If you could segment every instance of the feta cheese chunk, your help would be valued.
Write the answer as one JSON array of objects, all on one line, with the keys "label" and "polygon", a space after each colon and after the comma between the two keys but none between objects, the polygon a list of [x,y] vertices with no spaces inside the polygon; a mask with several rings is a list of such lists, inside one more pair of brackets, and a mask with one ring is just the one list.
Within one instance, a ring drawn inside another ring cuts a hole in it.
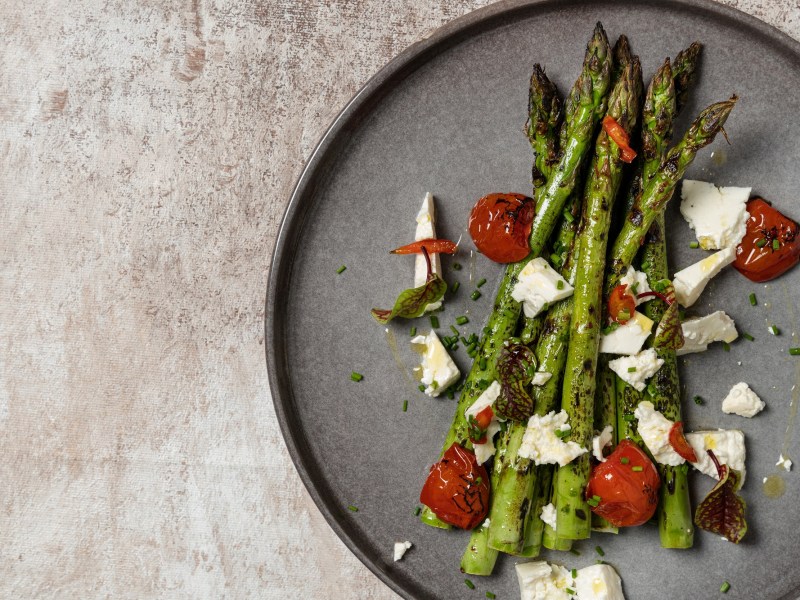
[{"label": "feta cheese chunk", "polygon": [[683,307],[689,307],[695,303],[710,280],[715,276],[726,266],[732,263],[735,259],[735,247],[729,247],[715,253],[692,265],[674,274],[673,282],[677,300]]},{"label": "feta cheese chunk", "polygon": [[542,386],[546,384],[551,378],[552,374],[548,372],[539,371],[534,374],[532,381],[532,385],[537,386]]},{"label": "feta cheese chunk", "polygon": [[[417,227],[416,225],[415,241],[427,239],[436,238],[435,225],[435,208],[434,197],[429,191],[423,200],[421,208],[416,217]],[[427,263],[423,254],[415,254],[415,266],[414,287],[422,286],[427,281]],[[433,273],[441,276],[441,261],[439,253],[430,255],[431,265],[431,269]],[[443,302],[440,301],[426,305],[426,311],[432,311],[440,307]]]},{"label": "feta cheese chunk", "polygon": [[638,353],[641,349],[649,335],[653,326],[654,322],[640,312],[634,312],[632,318],[609,333],[601,336],[599,351],[603,353],[631,355]]},{"label": "feta cheese chunk", "polygon": [[749,215],[746,210],[746,203],[750,196],[751,188],[733,187],[718,187],[712,183],[684,179],[682,186],[680,212],[695,232],[700,247],[707,250],[734,247],[738,245],[746,232],[746,225]]},{"label": "feta cheese chunk", "polygon": [[552,411],[544,416],[534,415],[529,419],[518,454],[523,457],[534,461],[535,465],[548,464],[558,464],[563,467],[579,456],[587,452],[587,449],[583,448],[573,441],[565,442],[555,433],[569,430],[570,426],[567,424],[568,414],[563,410],[558,413]]},{"label": "feta cheese chunk", "polygon": [[434,331],[430,331],[428,335],[414,337],[411,341],[412,346],[421,354],[421,364],[419,368],[422,372],[420,382],[426,386],[425,393],[432,397],[436,397],[458,380],[460,373],[456,365]]},{"label": "feta cheese chunk", "polygon": [[786,457],[785,458],[781,452],[776,466],[782,468],[789,473],[793,464],[792,460]]},{"label": "feta cheese chunk", "polygon": [[698,459],[698,463],[692,463],[697,470],[717,480],[718,474],[716,468],[706,450],[712,450],[720,463],[725,464],[741,473],[741,483],[744,483],[746,473],[745,468],[746,451],[745,446],[745,438],[743,432],[738,430],[721,430],[701,431],[684,434],[687,440],[694,450]]},{"label": "feta cheese chunk", "polygon": [[572,595],[567,593],[567,589],[573,580],[566,568],[556,565],[551,565],[545,561],[536,561],[515,565],[520,589],[521,600],[571,600]]},{"label": "feta cheese chunk", "polygon": [[750,388],[746,382],[740,382],[733,386],[729,393],[722,403],[722,412],[729,414],[735,414],[744,417],[751,418],[763,410],[766,405]]},{"label": "feta cheese chunk", "polygon": [[659,358],[654,348],[650,348],[631,356],[624,356],[608,362],[609,368],[619,375],[620,378],[640,392],[644,390],[646,386],[646,381],[656,373],[664,363],[663,359]]},{"label": "feta cheese chunk", "polygon": [[633,413],[638,421],[637,430],[654,459],[661,464],[675,466],[683,464],[685,460],[674,450],[669,442],[669,432],[674,423],[668,419],[660,412],[656,410],[650,401],[641,401]]},{"label": "feta cheese chunk", "polygon": [[512,290],[512,297],[518,302],[522,303],[525,316],[529,318],[535,317],[545,306],[568,297],[572,295],[574,289],[559,273],[554,270],[544,258],[538,257],[530,261],[520,272],[517,282]]},{"label": "feta cheese chunk", "polygon": [[575,597],[579,600],[624,600],[621,579],[613,567],[607,564],[596,564],[578,570],[574,583]]},{"label": "feta cheese chunk", "polygon": [[[495,452],[495,445],[493,441],[494,436],[501,430],[499,421],[496,416],[493,416],[487,429],[486,434],[486,442],[481,444],[477,443],[473,443],[473,449],[478,463],[482,464],[488,460]],[[493,405],[500,393],[501,387],[497,381],[493,381],[490,385],[475,401],[464,413],[468,423],[470,416],[474,417],[486,408]]]},{"label": "feta cheese chunk", "polygon": [[631,266],[629,266],[626,273],[620,280],[620,285],[627,285],[627,291],[634,296],[637,305],[648,301],[650,298],[637,299],[636,296],[643,293],[652,291],[648,283],[647,277],[645,273],[636,270]]},{"label": "feta cheese chunk", "polygon": [[607,460],[603,454],[604,447],[611,445],[613,437],[612,435],[613,431],[613,427],[608,424],[599,435],[594,436],[592,444],[594,457],[600,462],[604,462]]},{"label": "feta cheese chunk", "polygon": [[708,345],[713,342],[733,342],[738,336],[734,321],[723,311],[717,311],[705,316],[688,320],[682,323],[682,329],[684,337],[684,345],[675,352],[678,356],[707,350]]},{"label": "feta cheese chunk", "polygon": [[547,505],[543,506],[541,511],[540,518],[545,524],[550,526],[554,532],[556,530],[557,516],[556,510],[552,502]]},{"label": "feta cheese chunk", "polygon": [[406,541],[404,542],[396,542],[394,545],[394,562],[401,560],[405,554],[413,545],[410,541]]}]

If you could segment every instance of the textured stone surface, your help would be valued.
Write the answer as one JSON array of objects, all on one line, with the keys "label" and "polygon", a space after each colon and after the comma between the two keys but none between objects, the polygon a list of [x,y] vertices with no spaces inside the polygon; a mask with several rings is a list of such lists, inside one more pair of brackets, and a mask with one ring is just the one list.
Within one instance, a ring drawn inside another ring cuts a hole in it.
[{"label": "textured stone surface", "polygon": [[[476,0],[312,0],[221,1],[80,0],[70,3],[36,0],[24,3],[5,2],[0,10],[0,143],[3,234],[0,238],[0,545],[0,597],[83,598],[210,597],[395,598],[333,535],[304,490],[283,445],[269,396],[263,354],[263,300],[270,255],[286,200],[316,140],[351,95],[390,58],[440,25],[488,2]],[[726,1],[800,38],[800,8],[791,0]]]}]

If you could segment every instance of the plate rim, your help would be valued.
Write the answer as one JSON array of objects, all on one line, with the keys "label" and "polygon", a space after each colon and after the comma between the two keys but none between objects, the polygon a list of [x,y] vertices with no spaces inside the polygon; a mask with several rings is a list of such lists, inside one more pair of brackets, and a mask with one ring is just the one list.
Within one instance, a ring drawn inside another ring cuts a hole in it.
[{"label": "plate rim", "polygon": [[[342,509],[326,500],[328,486],[320,465],[304,452],[306,435],[294,410],[294,395],[289,381],[285,350],[285,318],[285,307],[281,293],[291,279],[295,253],[310,203],[303,201],[315,191],[326,162],[335,160],[342,135],[351,127],[357,127],[360,116],[366,114],[400,82],[429,60],[475,34],[491,30],[520,16],[530,17],[538,13],[590,5],[600,14],[604,6],[656,6],[673,10],[708,14],[756,32],[800,63],[800,42],[773,26],[748,13],[710,0],[536,0],[503,0],[469,12],[439,27],[401,52],[382,67],[349,99],[319,139],[295,182],[277,232],[269,267],[265,303],[264,340],[269,390],[282,436],[296,471],[316,506],[336,535],[367,568],[395,593],[408,600],[433,597],[421,590],[412,582],[382,568],[362,542],[365,534],[357,532],[345,518]],[[797,598],[799,587],[776,600],[792,600]]]}]

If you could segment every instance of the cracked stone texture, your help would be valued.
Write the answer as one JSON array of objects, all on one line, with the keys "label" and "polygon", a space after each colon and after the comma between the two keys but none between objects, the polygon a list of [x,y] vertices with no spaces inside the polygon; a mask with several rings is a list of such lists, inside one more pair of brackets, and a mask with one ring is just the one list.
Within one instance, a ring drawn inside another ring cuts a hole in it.
[{"label": "cracked stone texture", "polygon": [[[0,520],[0,598],[173,598],[228,597],[389,599],[396,597],[343,546],[317,511],[294,470],[278,430],[268,388],[263,353],[264,289],[273,244],[288,195],[315,143],[341,107],[388,60],[441,25],[488,2],[477,0],[272,0],[261,1],[37,0],[5,3],[0,8],[0,143],[3,234],[0,238]],[[800,5],[793,0],[726,0],[795,37],[800,37]]]}]

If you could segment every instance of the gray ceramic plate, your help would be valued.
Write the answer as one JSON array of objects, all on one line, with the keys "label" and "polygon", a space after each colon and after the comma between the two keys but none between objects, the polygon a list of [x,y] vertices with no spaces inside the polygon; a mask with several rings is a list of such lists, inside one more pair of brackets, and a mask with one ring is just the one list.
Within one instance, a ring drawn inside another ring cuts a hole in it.
[{"label": "gray ceramic plate", "polygon": [[[502,557],[492,578],[474,578],[478,590],[468,590],[457,565],[469,535],[426,528],[413,515],[428,465],[436,459],[456,403],[422,396],[397,367],[383,328],[370,319],[371,307],[389,307],[398,292],[412,283],[413,260],[386,252],[412,239],[415,214],[426,190],[438,197],[440,235],[456,239],[464,233],[468,212],[475,199],[491,191],[528,191],[531,154],[521,130],[525,117],[530,67],[540,61],[563,92],[577,75],[585,43],[597,19],[603,22],[611,38],[627,33],[648,77],[662,60],[697,39],[706,44],[700,80],[679,129],[703,106],[737,92],[742,98],[729,122],[730,147],[722,139],[706,150],[690,169],[689,177],[749,186],[798,218],[797,144],[800,137],[800,45],[755,19],[709,2],[697,0],[681,2],[504,2],[464,17],[408,50],[377,74],[340,114],[315,151],[292,196],[278,240],[269,281],[266,330],[270,384],[284,436],[300,474],[327,520],[352,551],[395,591],[408,598],[482,598],[488,589],[501,598],[518,597],[512,557]],[[782,450],[799,460],[791,390],[798,378],[799,359],[788,356],[786,348],[799,345],[795,304],[800,268],[769,285],[754,285],[730,269],[714,280],[695,309],[701,313],[724,308],[756,341],[738,340],[727,353],[718,347],[683,362],[685,397],[704,396],[706,405],[686,404],[688,428],[742,428],[748,440],[748,478],[744,489],[750,528],[744,543],[737,546],[700,531],[692,551],[661,550],[656,530],[648,526],[575,544],[582,554],[544,555],[574,568],[594,563],[597,543],[621,574],[628,599],[714,598],[724,579],[733,584],[727,598],[795,598],[800,590],[797,541],[800,513],[797,509],[798,474],[782,473],[787,493],[777,500],[762,494],[761,479],[776,472],[775,461]],[[456,273],[445,259],[446,279],[463,284],[438,317],[445,333],[457,315],[468,314],[471,320],[463,331],[479,331],[487,317],[501,269],[479,256],[471,274],[468,252],[456,258],[468,268]],[[769,406],[753,420],[721,414],[720,402],[734,383],[747,380]],[[682,267],[700,258],[702,251],[687,248],[692,235],[673,204],[669,210],[673,264]],[[416,361],[408,345],[410,322],[397,322],[388,329],[397,341],[399,359],[410,368]],[[402,562],[392,563],[393,542],[408,539],[415,545]],[[695,501],[711,488],[710,478],[693,478]],[[477,279],[487,278],[480,301],[469,300]],[[470,363],[462,348],[455,358],[465,373]],[[783,330],[777,339],[766,332],[773,322]],[[366,375],[360,383],[350,381],[351,370]],[[756,292],[760,306],[749,306],[749,293]],[[427,330],[425,318],[413,324]]]}]

